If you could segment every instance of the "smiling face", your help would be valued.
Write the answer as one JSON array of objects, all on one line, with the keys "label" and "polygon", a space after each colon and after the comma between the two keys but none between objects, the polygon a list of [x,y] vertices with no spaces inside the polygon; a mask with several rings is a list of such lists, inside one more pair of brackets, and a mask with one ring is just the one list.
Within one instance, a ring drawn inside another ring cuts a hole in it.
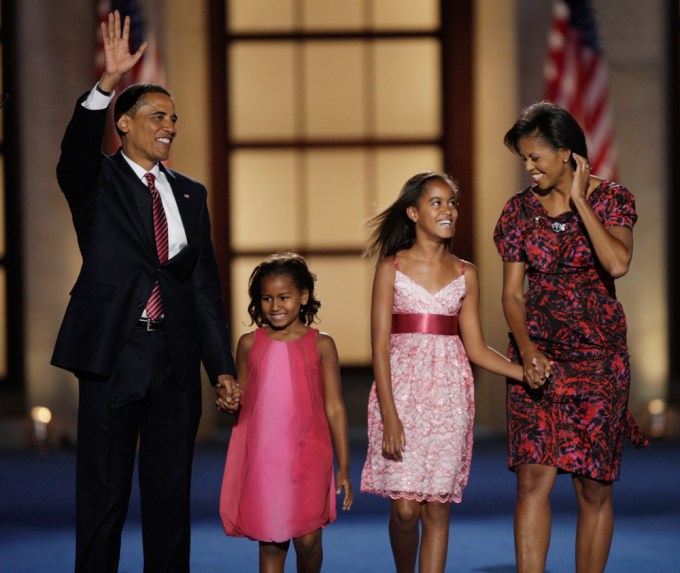
[{"label": "smiling face", "polygon": [[126,135],[122,138],[123,151],[127,157],[149,171],[157,163],[168,159],[172,142],[176,134],[176,118],[174,100],[164,93],[147,93],[142,96],[142,100],[132,113],[125,113],[118,119],[117,128]]},{"label": "smiling face", "polygon": [[458,213],[457,206],[458,202],[457,195],[453,189],[443,181],[436,179],[427,184],[415,207],[407,207],[407,216],[416,223],[416,233],[425,233],[439,239],[450,239],[454,234]]},{"label": "smiling face", "polygon": [[564,184],[570,184],[573,173],[569,160],[571,154],[567,148],[556,149],[536,136],[527,136],[519,139],[518,144],[519,154],[525,165],[525,169],[530,175],[532,180],[541,190],[546,191]]},{"label": "smiling face", "polygon": [[273,330],[284,330],[298,322],[302,325],[300,314],[302,306],[307,304],[309,298],[307,289],[300,290],[295,284],[290,276],[274,274],[264,277],[261,282],[261,290],[260,303],[262,314]]}]

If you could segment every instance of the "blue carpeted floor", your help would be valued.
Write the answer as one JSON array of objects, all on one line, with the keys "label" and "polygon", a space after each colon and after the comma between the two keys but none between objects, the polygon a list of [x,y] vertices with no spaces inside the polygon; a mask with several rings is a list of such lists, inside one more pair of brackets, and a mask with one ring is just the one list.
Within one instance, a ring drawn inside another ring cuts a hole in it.
[{"label": "blue carpeted floor", "polygon": [[[46,573],[71,572],[73,565],[73,517],[75,457],[72,451],[7,451],[0,454],[0,573]],[[680,442],[654,442],[649,448],[639,451],[627,449],[624,455],[622,480],[615,487],[616,527],[608,571],[615,573],[672,573],[680,568]],[[462,503],[453,507],[447,572],[512,573],[514,569],[512,526],[514,476],[505,469],[505,449],[503,441],[478,439],[476,444],[470,481]],[[248,540],[227,538],[222,532],[217,513],[217,503],[226,445],[199,446],[195,459],[193,488],[192,569],[195,573],[257,572],[257,544]],[[388,501],[360,493],[351,512],[341,514],[338,520],[324,531],[324,571],[360,573],[393,571],[387,531]],[[569,477],[561,475],[553,495],[554,523],[548,565],[549,573],[573,573],[573,553],[575,522],[575,501]],[[120,573],[137,573],[141,571],[141,535],[139,523],[139,502],[135,493],[124,533]],[[353,481],[356,492],[366,444],[353,443]],[[294,571],[294,553],[290,551],[286,571]]]}]

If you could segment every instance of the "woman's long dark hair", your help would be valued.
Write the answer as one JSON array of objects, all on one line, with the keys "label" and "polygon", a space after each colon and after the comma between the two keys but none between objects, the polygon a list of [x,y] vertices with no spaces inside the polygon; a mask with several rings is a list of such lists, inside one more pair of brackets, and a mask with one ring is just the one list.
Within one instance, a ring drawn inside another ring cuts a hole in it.
[{"label": "woman's long dark hair", "polygon": [[[555,150],[565,148],[588,159],[588,154],[586,140],[583,130],[573,116],[563,108],[549,101],[541,101],[528,106],[523,110],[515,123],[504,136],[504,144],[512,151],[519,155],[519,140],[525,137],[536,137],[540,141],[551,146]],[[570,160],[572,167],[576,167],[575,161],[572,156]]]},{"label": "woman's long dark hair", "polygon": [[320,301],[314,297],[314,284],[317,278],[315,274],[311,272],[302,256],[291,251],[286,251],[273,254],[269,256],[254,269],[250,276],[248,289],[250,300],[248,307],[248,312],[252,320],[251,322],[261,326],[268,324],[261,307],[262,280],[271,276],[288,276],[301,292],[305,288],[308,292],[308,302],[301,307],[300,318],[304,324],[309,325],[316,321],[318,311],[321,305]]},{"label": "woman's long dark hair", "polygon": [[[415,240],[415,224],[407,215],[407,208],[416,206],[418,201],[423,194],[428,184],[433,181],[441,181],[452,189],[457,200],[460,192],[457,185],[448,175],[433,171],[426,171],[417,174],[408,179],[402,188],[396,201],[383,211],[368,221],[367,226],[373,229],[370,235],[367,247],[364,252],[364,256],[382,258],[396,254],[400,250],[410,248]],[[452,250],[453,238],[451,238],[448,247]]]}]

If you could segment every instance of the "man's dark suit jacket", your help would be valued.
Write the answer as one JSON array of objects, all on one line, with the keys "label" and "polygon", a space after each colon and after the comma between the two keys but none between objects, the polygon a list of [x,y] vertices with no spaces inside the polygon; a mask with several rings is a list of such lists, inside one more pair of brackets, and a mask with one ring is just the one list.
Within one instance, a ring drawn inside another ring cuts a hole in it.
[{"label": "man's dark suit jacket", "polygon": [[180,386],[187,391],[200,389],[200,364],[201,360],[213,383],[219,374],[235,374],[212,242],[205,187],[201,183],[160,165],[170,184],[180,212],[189,245],[161,266],[156,253],[150,193],[125,160],[120,150],[110,157],[100,152],[107,115],[105,110],[88,110],[81,105],[86,94],[79,99],[62,142],[61,155],[57,168],[58,182],[69,204],[83,261],[54,349],[52,364],[71,371],[80,377],[105,378],[112,373],[117,356],[140,318],[155,281],[159,281],[164,307],[166,335],[171,365]]}]

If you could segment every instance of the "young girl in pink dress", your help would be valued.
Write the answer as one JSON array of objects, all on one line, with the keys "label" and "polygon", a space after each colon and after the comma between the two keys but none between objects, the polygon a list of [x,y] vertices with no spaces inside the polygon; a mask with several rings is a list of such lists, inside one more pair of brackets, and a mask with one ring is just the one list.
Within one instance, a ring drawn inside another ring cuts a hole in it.
[{"label": "young girl in pink dress", "polygon": [[[338,355],[332,338],[309,326],[315,319],[320,303],[314,296],[315,275],[310,272],[303,258],[294,253],[280,253],[271,256],[255,268],[249,282],[250,303],[247,311],[259,328],[242,336],[237,347],[238,382],[242,388],[241,409],[230,440],[220,499],[220,513],[226,535],[259,540],[260,571],[282,572],[291,538],[296,551],[298,571],[313,572],[320,571],[323,557],[321,528],[337,519],[335,493],[345,492],[343,510],[349,510],[353,497],[349,474],[349,444],[346,412],[342,396]],[[338,460],[337,478],[333,477],[333,444]]]},{"label": "young girl in pink dress", "polygon": [[[366,254],[378,258],[373,286],[371,320],[371,334],[375,382],[370,392],[368,414],[368,453],[361,480],[361,490],[391,498],[389,534],[397,572],[415,571],[417,558],[420,571],[445,571],[451,502],[459,502],[468,479],[472,450],[474,410],[473,381],[470,362],[499,375],[522,380],[522,369],[485,344],[478,311],[479,286],[477,268],[452,254],[452,245],[458,213],[458,188],[447,175],[425,171],[408,179],[395,202],[371,221],[375,228]],[[422,540],[419,531],[420,521],[422,525]]]}]

